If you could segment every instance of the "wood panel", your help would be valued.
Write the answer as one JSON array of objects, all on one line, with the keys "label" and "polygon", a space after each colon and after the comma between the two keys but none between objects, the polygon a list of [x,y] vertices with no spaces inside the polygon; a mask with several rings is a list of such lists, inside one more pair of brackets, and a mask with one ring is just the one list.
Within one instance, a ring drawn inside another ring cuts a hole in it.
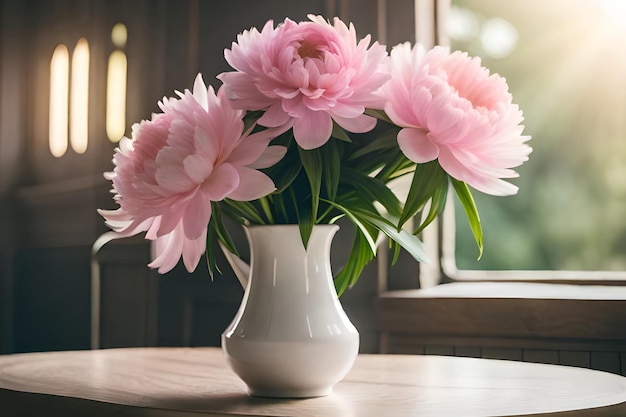
[{"label": "wood panel", "polygon": [[558,352],[559,360],[559,364],[579,367],[590,368],[590,351],[574,351],[562,350]]},{"label": "wood panel", "polygon": [[559,364],[560,362],[559,353],[561,352],[555,350],[541,349],[526,349],[522,351],[522,360],[526,362],[532,362],[552,364]]},{"label": "wood panel", "polygon": [[167,276],[159,276],[158,346],[219,346],[222,333],[234,317],[238,308],[244,291],[234,275],[227,273],[223,276],[216,276],[212,281],[206,270],[206,265],[201,263],[198,270],[192,274],[177,268]]},{"label": "wood panel", "polygon": [[16,246],[18,239],[20,227],[19,227],[17,214],[11,197],[0,197],[0,243],[0,354],[12,352],[13,346],[13,316],[14,306],[13,302],[14,280],[14,265]]},{"label": "wood panel", "polygon": [[[485,339],[455,338],[427,337],[419,335],[393,334],[386,334],[383,353],[404,354],[419,354],[487,358],[572,366],[587,368],[619,374],[626,375],[626,351],[618,350],[624,348],[619,346],[609,347],[602,345],[587,344],[586,350],[568,350],[572,347],[565,341],[551,341],[548,348],[539,340],[532,340],[532,348],[524,347],[529,345],[523,340],[509,340],[498,338]],[[573,348],[581,349],[581,345],[577,344]]]},{"label": "wood panel", "polygon": [[480,358],[481,356],[481,348],[477,346],[455,346],[454,349],[454,355],[456,356],[467,357],[473,357]]},{"label": "wood panel", "polygon": [[157,314],[158,278],[155,273],[146,266],[150,261],[150,243],[139,237],[115,240],[108,243],[95,255],[93,268],[97,268],[100,289],[98,303],[100,307],[98,322],[98,348],[149,346],[155,346],[157,338]]},{"label": "wood panel", "polygon": [[389,333],[385,332],[382,339],[387,340],[386,346],[415,344],[422,345],[426,342],[432,345],[447,345],[473,347],[490,346],[505,348],[519,348],[529,350],[545,349],[552,350],[562,350],[575,352],[584,351],[626,351],[626,343],[601,341],[566,339],[554,339],[518,337],[494,337],[450,336],[445,336],[414,333]]},{"label": "wood panel", "polygon": [[15,352],[24,352],[48,350],[84,349],[90,348],[90,327],[89,312],[90,289],[89,272],[90,268],[89,259],[90,247],[75,247],[24,249],[17,253],[15,291],[14,341],[13,348]]},{"label": "wood panel", "polygon": [[622,366],[620,362],[620,354],[624,352],[602,351],[591,351],[590,354],[590,368],[613,373],[622,374]]},{"label": "wood panel", "polygon": [[25,174],[24,151],[26,141],[22,140],[25,136],[26,124],[22,122],[26,98],[23,93],[26,89],[27,80],[25,76],[25,57],[23,51],[28,50],[29,31],[25,21],[27,14],[24,2],[1,0],[0,7],[3,11],[0,15],[0,354],[13,352],[13,315],[14,259],[20,239],[20,228],[17,208],[15,204],[15,190]]}]

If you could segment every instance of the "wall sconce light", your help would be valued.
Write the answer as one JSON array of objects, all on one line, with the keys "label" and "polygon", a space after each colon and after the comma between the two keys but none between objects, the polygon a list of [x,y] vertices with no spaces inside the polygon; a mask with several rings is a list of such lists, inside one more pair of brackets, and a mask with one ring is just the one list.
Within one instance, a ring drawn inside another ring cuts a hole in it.
[{"label": "wall sconce light", "polygon": [[106,130],[108,138],[112,142],[118,142],[124,135],[126,128],[126,94],[127,72],[127,60],[126,55],[122,48],[125,47],[127,39],[127,31],[125,25],[118,23],[113,28],[111,34],[111,39],[116,48],[109,56],[107,74],[107,93],[106,116]]},{"label": "wall sconce light", "polygon": [[55,49],[53,53],[50,65],[50,89],[49,112],[49,147],[51,154],[55,157],[60,157],[65,154],[68,146],[68,101],[69,79],[69,53],[66,45],[60,44]]},{"label": "wall sconce light", "polygon": [[89,84],[89,63],[90,55],[88,42],[84,37],[78,40],[72,55],[70,99],[70,143],[74,151],[81,154],[86,151],[88,144],[88,128]]},{"label": "wall sconce light", "polygon": [[69,51],[66,45],[60,43],[54,50],[50,65],[49,129],[49,148],[52,155],[57,158],[63,156],[67,151],[69,143],[74,151],[81,154],[86,151],[88,144],[89,64],[90,55],[88,41],[84,38],[80,38],[77,43],[72,54],[71,69]]}]

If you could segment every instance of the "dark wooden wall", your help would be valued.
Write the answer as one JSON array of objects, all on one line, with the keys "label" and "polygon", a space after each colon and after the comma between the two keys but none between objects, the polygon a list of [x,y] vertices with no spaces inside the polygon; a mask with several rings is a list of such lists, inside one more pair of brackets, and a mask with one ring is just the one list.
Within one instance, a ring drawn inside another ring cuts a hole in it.
[{"label": "dark wooden wall", "polygon": [[[360,35],[371,33],[374,38],[386,38],[388,45],[414,39],[413,1],[341,0],[204,1],[200,0],[0,0],[0,353],[90,348],[92,244],[107,229],[95,209],[115,208],[102,173],[110,169],[114,146],[106,138],[104,124],[107,58],[114,48],[110,40],[110,29],[119,21],[128,27],[127,57],[128,61],[127,134],[131,125],[158,110],[156,102],[176,89],[191,88],[196,72],[202,72],[206,82],[219,86],[213,77],[227,68],[222,54],[239,32],[254,26],[261,27],[269,18],[280,22],[286,17],[303,21],[308,13],[337,16],[354,22]],[[146,268],[150,248],[142,239],[108,243],[95,259],[100,263],[102,282],[100,339],[102,347],[152,345],[217,345],[222,328],[229,324],[243,292],[230,272],[211,283],[201,264],[195,274],[187,274],[181,266],[163,277]],[[86,37],[90,46],[89,148],[82,156],[70,150],[60,158],[52,157],[47,147],[49,67],[53,49],[62,42],[72,49],[79,37]],[[377,270],[375,264],[366,271],[358,287],[344,296],[344,303],[362,335],[364,352],[378,349],[378,331],[373,309],[377,286]],[[348,243],[340,238],[335,244],[339,260]],[[384,13],[382,26],[377,16],[382,3]],[[385,34],[377,33],[377,28],[386,26]]]}]

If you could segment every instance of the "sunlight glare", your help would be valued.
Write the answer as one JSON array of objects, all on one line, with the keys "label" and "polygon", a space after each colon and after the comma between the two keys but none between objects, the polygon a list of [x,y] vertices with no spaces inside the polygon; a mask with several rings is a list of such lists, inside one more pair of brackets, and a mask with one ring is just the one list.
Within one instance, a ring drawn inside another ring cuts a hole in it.
[{"label": "sunlight glare", "polygon": [[456,6],[452,6],[449,12],[446,27],[446,33],[453,39],[459,41],[468,41],[478,36],[480,25],[478,18],[475,13],[468,9]]},{"label": "sunlight glare", "polygon": [[626,2],[622,0],[601,0],[601,7],[606,14],[612,19],[619,29],[626,31]]},{"label": "sunlight glare", "polygon": [[518,33],[515,27],[509,22],[501,18],[491,18],[483,24],[481,32],[481,42],[486,53],[490,56],[497,59],[503,58],[509,56],[515,48],[518,38]]}]

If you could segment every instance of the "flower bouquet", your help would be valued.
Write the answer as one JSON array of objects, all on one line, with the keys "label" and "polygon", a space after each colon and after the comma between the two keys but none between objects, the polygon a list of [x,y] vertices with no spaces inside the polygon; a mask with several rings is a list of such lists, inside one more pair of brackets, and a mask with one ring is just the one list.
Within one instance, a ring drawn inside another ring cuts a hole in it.
[{"label": "flower bouquet", "polygon": [[[482,234],[479,216],[469,187],[490,195],[514,195],[518,188],[504,180],[518,176],[513,169],[526,161],[531,150],[523,131],[521,110],[514,104],[505,79],[481,66],[480,59],[439,47],[429,50],[406,43],[387,49],[367,36],[359,40],[354,27],[336,18],[332,23],[319,16],[309,16],[309,21],[295,22],[289,19],[275,26],[271,20],[260,31],[255,28],[242,32],[224,57],[233,69],[216,77],[223,83],[216,91],[198,75],[192,88],[159,102],[160,112],[132,127],[132,138],[123,138],[114,154],[114,171],[104,175],[112,181],[119,209],[98,211],[121,237],[145,232],[145,238],[155,241],[156,255],[150,266],[165,274],[182,258],[187,271],[193,271],[206,252],[210,274],[220,270],[215,262],[218,243],[237,254],[237,249],[224,222],[227,217],[242,225],[297,224],[305,247],[315,224],[329,224],[344,216],[355,225],[351,254],[334,281],[339,294],[356,282],[363,268],[375,257],[378,238],[385,234],[396,251],[403,248],[420,262],[426,258],[418,234],[443,211],[449,189],[456,193],[465,211],[479,250],[482,254]],[[393,192],[393,182],[412,177],[404,199]],[[407,231],[408,220],[420,219]]]}]

